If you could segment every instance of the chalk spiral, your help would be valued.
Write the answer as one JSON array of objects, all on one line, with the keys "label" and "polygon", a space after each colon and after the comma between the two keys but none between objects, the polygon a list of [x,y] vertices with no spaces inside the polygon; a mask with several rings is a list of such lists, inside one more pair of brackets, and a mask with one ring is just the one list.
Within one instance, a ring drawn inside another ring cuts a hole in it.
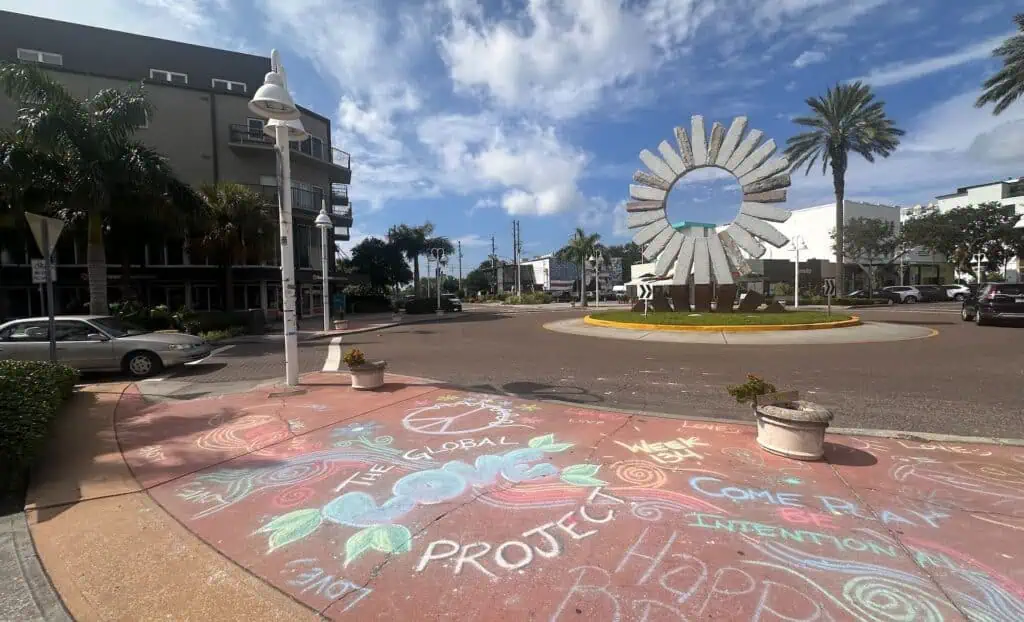
[{"label": "chalk spiral", "polygon": [[680,509],[676,504],[656,500],[645,502],[634,502],[631,507],[631,512],[633,516],[642,520],[652,522],[661,520],[666,510],[678,513]]},{"label": "chalk spiral", "polygon": [[[275,417],[268,415],[248,415],[217,427],[202,434],[195,441],[196,446],[202,449],[212,451],[253,450],[258,447],[268,445],[288,438],[289,434],[285,429],[278,425],[279,421]],[[269,426],[264,429],[259,429],[264,426]]]},{"label": "chalk spiral", "polygon": [[287,465],[257,475],[254,480],[255,486],[275,486],[300,483],[322,478],[338,470],[333,462],[318,460],[320,461]]},{"label": "chalk spiral", "polygon": [[632,486],[642,488],[659,488],[666,483],[667,477],[664,471],[651,462],[639,460],[617,462],[614,466],[614,474],[622,481]]},{"label": "chalk spiral", "polygon": [[284,509],[294,507],[307,501],[315,495],[315,489],[305,486],[294,486],[286,489],[273,498],[273,503],[276,507]]},{"label": "chalk spiral", "polygon": [[843,597],[867,619],[879,622],[898,622],[914,620],[924,622],[941,622],[945,619],[933,600],[933,595],[912,585],[878,576],[861,576],[850,580],[843,587]]}]

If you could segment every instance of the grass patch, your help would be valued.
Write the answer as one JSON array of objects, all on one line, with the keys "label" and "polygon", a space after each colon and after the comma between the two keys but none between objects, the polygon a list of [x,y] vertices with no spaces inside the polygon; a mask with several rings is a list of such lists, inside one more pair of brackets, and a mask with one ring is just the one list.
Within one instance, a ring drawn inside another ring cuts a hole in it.
[{"label": "grass patch", "polygon": [[616,322],[664,325],[710,326],[769,325],[818,324],[851,319],[851,315],[833,312],[830,317],[824,311],[794,311],[781,313],[747,312],[720,313],[650,312],[646,317],[641,313],[625,311],[608,311],[592,314],[594,319]]}]

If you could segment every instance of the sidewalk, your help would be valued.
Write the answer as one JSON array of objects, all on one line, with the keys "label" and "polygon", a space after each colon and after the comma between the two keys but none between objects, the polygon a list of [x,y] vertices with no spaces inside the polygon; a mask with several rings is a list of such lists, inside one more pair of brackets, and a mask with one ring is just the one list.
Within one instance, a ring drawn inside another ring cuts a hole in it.
[{"label": "sidewalk", "polygon": [[884,620],[1024,620],[1024,448],[1010,446],[830,435],[825,463],[793,462],[759,450],[752,425],[625,414],[457,391],[429,381],[393,376],[379,392],[353,392],[346,374],[311,374],[299,393],[268,386],[204,399],[149,403],[134,386],[107,385],[79,394],[59,425],[44,468],[33,476],[27,520],[43,565],[75,619],[300,620],[304,619],[457,620]]}]

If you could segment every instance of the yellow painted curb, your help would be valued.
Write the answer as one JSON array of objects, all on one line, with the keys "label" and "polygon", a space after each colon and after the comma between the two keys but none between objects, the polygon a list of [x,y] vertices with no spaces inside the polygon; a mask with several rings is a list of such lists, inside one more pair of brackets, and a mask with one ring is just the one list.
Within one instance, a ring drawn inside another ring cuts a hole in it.
[{"label": "yellow painted curb", "polygon": [[861,322],[859,316],[853,316],[847,320],[832,322],[808,324],[769,325],[669,325],[621,322],[597,319],[587,314],[584,319],[585,323],[594,326],[635,330],[657,331],[694,332],[757,332],[831,329],[858,326]]}]

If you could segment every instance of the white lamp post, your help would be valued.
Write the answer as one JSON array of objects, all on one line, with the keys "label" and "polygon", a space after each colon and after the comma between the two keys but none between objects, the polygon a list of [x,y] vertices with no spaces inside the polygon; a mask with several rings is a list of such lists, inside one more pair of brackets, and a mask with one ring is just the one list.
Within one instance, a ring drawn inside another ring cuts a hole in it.
[{"label": "white lamp post", "polygon": [[301,114],[287,89],[286,78],[276,50],[271,51],[271,71],[266,74],[264,84],[257,90],[249,104],[250,110],[261,117],[271,119],[264,131],[273,128],[278,159],[279,235],[281,251],[282,299],[285,345],[286,384],[291,387],[298,384],[298,346],[295,310],[296,295],[294,277],[294,252],[290,240],[292,233],[292,207],[289,140],[301,140],[306,137],[301,122],[292,125],[286,122],[299,120]]},{"label": "white lamp post", "polygon": [[432,248],[429,252],[431,257],[435,260],[435,274],[436,280],[435,287],[437,291],[437,312],[441,313],[442,309],[441,304],[441,281],[442,267],[447,264],[447,256],[444,249],[440,248]]},{"label": "white lamp post", "polygon": [[332,222],[326,210],[326,200],[323,200],[320,212],[314,222],[315,226],[320,229],[321,235],[321,247],[322,287],[323,309],[323,330],[327,332],[330,328],[329,319],[330,306],[329,302],[328,261],[327,245],[328,243],[328,230],[332,227]]},{"label": "white lamp post", "polygon": [[792,247],[795,252],[794,292],[794,308],[799,308],[799,290],[800,260],[800,250],[806,250],[807,248],[802,237],[798,235],[793,238],[792,243]]}]

